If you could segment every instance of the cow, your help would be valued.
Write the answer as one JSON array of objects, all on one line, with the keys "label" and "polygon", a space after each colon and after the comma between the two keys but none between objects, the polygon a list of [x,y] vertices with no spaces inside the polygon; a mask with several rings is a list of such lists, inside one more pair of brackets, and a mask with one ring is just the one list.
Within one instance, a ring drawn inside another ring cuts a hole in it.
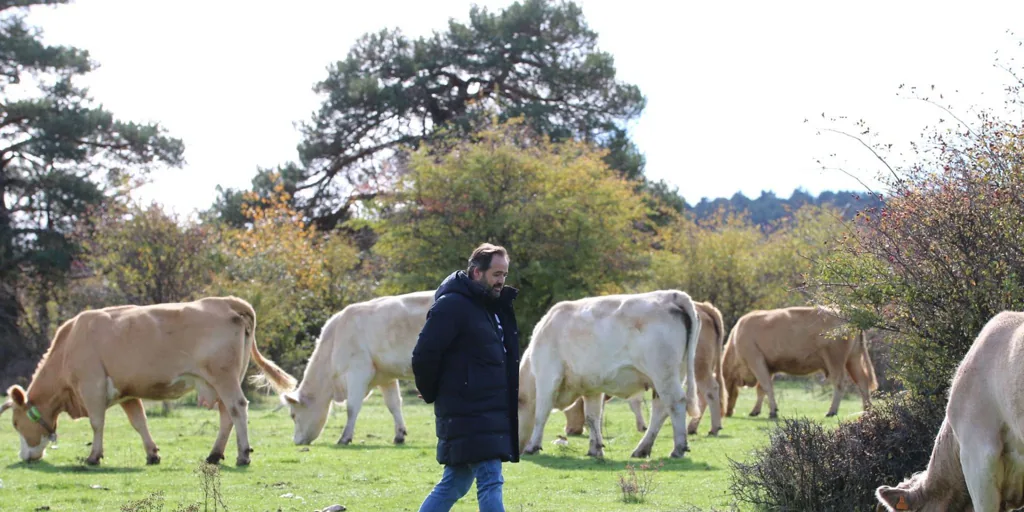
[{"label": "cow", "polygon": [[[700,334],[695,361],[696,378],[701,415],[690,420],[688,434],[696,434],[704,412],[710,403],[712,415],[712,426],[708,435],[717,435],[721,428],[721,419],[725,412],[725,401],[722,396],[726,392],[721,364],[725,334],[721,312],[711,302],[693,302],[700,317],[702,328]],[[583,401],[581,397],[564,411],[567,421],[565,429],[566,435],[579,435],[583,433],[584,422]],[[642,393],[629,398],[628,402],[635,417],[637,430],[643,432],[647,430],[643,415],[641,402],[643,397]],[[714,329],[705,329],[704,326],[712,326]],[[609,400],[611,396],[606,396],[605,401]]]},{"label": "cow", "polygon": [[895,487],[882,485],[876,489],[877,511],[908,511],[991,512],[1013,510],[1024,506],[1024,407],[1024,316],[1024,312],[1002,311],[994,316],[984,325],[959,365],[952,380],[944,419],[935,440],[926,470],[914,474]]},{"label": "cow", "polygon": [[324,428],[333,402],[346,402],[347,423],[337,444],[347,445],[353,440],[355,424],[363,402],[375,386],[380,389],[387,407],[393,417],[395,431],[394,444],[404,443],[407,430],[401,411],[402,402],[398,379],[413,380],[411,362],[413,349],[426,320],[426,314],[434,302],[434,290],[378,298],[348,305],[325,322],[298,388],[282,394],[282,401],[289,407],[294,426],[293,443],[306,446],[318,438]]},{"label": "cow", "polygon": [[106,410],[116,404],[120,405],[143,441],[149,464],[159,464],[158,448],[150,435],[142,400],[174,400],[193,390],[197,390],[199,404],[208,408],[219,407],[220,429],[206,462],[217,464],[222,458],[232,426],[236,429],[238,453],[236,465],[249,465],[251,449],[247,428],[248,404],[241,387],[251,356],[263,374],[253,377],[261,385],[268,383],[277,390],[291,389],[295,382],[281,368],[261,355],[256,345],[256,315],[252,306],[243,299],[230,296],[204,298],[189,302],[117,306],[80,312],[59,327],[50,346],[38,364],[27,391],[16,384],[8,389],[8,398],[0,410],[13,409],[13,424],[21,439],[20,458],[27,462],[41,459],[49,442],[56,441],[59,414],[64,411],[73,419],[87,417],[93,430],[91,452],[85,463],[97,466],[103,456],[103,432]]},{"label": "cow", "polygon": [[769,418],[777,418],[778,411],[772,381],[775,372],[799,376],[809,375],[820,371],[830,380],[834,388],[833,400],[825,417],[836,416],[841,399],[844,374],[848,374],[859,389],[865,411],[871,407],[870,392],[876,390],[878,385],[863,330],[854,335],[838,337],[831,332],[844,323],[832,309],[824,307],[796,306],[777,309],[752,311],[742,316],[733,327],[725,346],[722,366],[728,401],[726,416],[732,417],[740,387],[756,386],[758,395],[750,416],[759,416],[765,394],[769,398]]},{"label": "cow", "polygon": [[[678,290],[660,290],[642,293],[610,295],[559,302],[549,309],[534,328],[530,342],[520,361],[519,426],[519,443],[521,454],[533,454],[540,450],[544,427],[552,408],[564,410],[582,395],[586,422],[591,434],[588,456],[603,457],[603,445],[599,420],[603,403],[602,395],[628,398],[652,387],[655,392],[651,425],[631,455],[637,458],[648,457],[661,426],[670,415],[675,438],[671,458],[682,458],[688,449],[685,424],[687,413],[698,416],[694,363],[701,323],[689,294]],[[684,378],[687,384],[685,394],[682,384]]]}]

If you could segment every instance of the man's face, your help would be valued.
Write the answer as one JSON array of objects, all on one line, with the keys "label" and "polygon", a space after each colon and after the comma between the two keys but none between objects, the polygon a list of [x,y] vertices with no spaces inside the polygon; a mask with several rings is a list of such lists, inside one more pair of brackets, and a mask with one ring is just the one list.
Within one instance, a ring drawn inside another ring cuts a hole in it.
[{"label": "man's face", "polygon": [[509,261],[506,256],[498,254],[493,255],[490,267],[487,271],[482,273],[474,269],[474,279],[484,285],[488,290],[490,295],[495,298],[499,297],[508,274]]}]

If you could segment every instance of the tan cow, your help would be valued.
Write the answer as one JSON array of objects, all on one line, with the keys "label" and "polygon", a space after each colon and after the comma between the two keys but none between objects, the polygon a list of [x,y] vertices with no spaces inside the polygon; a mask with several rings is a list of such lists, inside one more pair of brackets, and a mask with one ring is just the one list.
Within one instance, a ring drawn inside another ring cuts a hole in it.
[{"label": "tan cow", "polygon": [[[726,392],[721,364],[723,347],[725,334],[721,312],[711,302],[693,302],[700,317],[702,328],[700,334],[695,361],[696,379],[701,415],[690,420],[688,434],[696,434],[700,422],[709,404],[711,405],[712,425],[709,435],[716,435],[721,428],[721,419],[725,412],[725,401],[722,395]],[[581,397],[570,407],[564,411],[567,421],[565,429],[566,435],[579,435],[583,433],[584,423],[583,401]],[[642,393],[627,399],[636,419],[637,431],[644,432],[647,428],[643,415]],[[708,325],[714,329],[705,329]],[[606,396],[606,401],[612,397]]]},{"label": "tan cow", "polygon": [[[671,415],[674,437],[673,458],[682,457],[688,449],[685,424],[687,412],[698,417],[694,364],[701,321],[688,294],[677,290],[662,290],[645,293],[601,296],[556,303],[538,322],[520,364],[519,427],[521,453],[532,454],[541,449],[544,426],[553,407],[564,410],[582,395],[586,422],[590,430],[590,456],[603,457],[603,443],[600,430],[600,418],[604,395],[629,398],[651,387],[655,392],[651,425],[633,453],[632,457],[648,457],[663,422]],[[684,378],[687,382],[685,395],[681,384]]]},{"label": "tan cow", "polygon": [[247,428],[247,401],[240,385],[252,356],[266,379],[278,390],[294,387],[294,380],[258,351],[255,340],[256,314],[250,303],[235,297],[208,297],[196,301],[142,306],[130,305],[83,311],[59,327],[50,347],[39,363],[27,391],[16,385],[8,389],[9,400],[0,407],[0,412],[13,407],[13,424],[21,439],[20,457],[27,462],[42,459],[48,442],[55,441],[59,414],[64,411],[73,419],[88,417],[94,436],[87,464],[97,465],[103,456],[103,430],[107,408],[120,404],[132,425],[142,438],[149,464],[159,463],[158,449],[149,433],[142,399],[173,400],[196,388],[200,404],[211,408],[216,405],[220,412],[220,429],[207,461],[216,464],[222,459],[231,428],[236,428],[238,450],[237,465],[248,465],[251,450]]},{"label": "tan cow", "polygon": [[801,376],[822,371],[834,386],[834,396],[826,417],[836,415],[841,401],[843,376],[848,374],[859,389],[865,410],[870,408],[870,392],[878,388],[874,367],[867,349],[863,331],[854,336],[837,339],[830,332],[844,323],[829,308],[800,306],[769,310],[755,310],[741,317],[731,331],[723,355],[723,368],[728,400],[726,416],[732,416],[740,386],[757,386],[758,398],[749,416],[759,416],[764,397],[768,397],[771,418],[777,418],[777,408],[772,381],[775,372]]},{"label": "tan cow", "polygon": [[396,445],[404,442],[407,431],[401,411],[402,400],[397,379],[413,379],[411,364],[413,350],[426,320],[426,314],[434,302],[435,290],[380,297],[368,301],[349,305],[334,315],[325,323],[298,388],[281,396],[289,408],[294,424],[293,442],[300,445],[309,444],[319,437],[325,425],[333,402],[347,402],[347,423],[337,444],[349,444],[353,438],[355,424],[363,402],[375,386],[380,389],[394,421]]},{"label": "tan cow", "polygon": [[1024,371],[1024,313],[1004,311],[996,315],[983,327],[954,374],[944,420],[936,437],[930,459],[925,471],[916,473],[895,487],[881,486],[876,489],[877,511],[962,512],[992,512],[1013,510],[1024,506]]}]

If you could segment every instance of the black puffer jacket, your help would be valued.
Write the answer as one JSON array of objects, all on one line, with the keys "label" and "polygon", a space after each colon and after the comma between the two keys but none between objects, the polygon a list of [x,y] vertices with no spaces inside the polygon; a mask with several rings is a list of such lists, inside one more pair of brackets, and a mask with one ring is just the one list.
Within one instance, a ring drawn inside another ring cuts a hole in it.
[{"label": "black puffer jacket", "polygon": [[[459,465],[496,458],[506,462],[518,462],[518,373],[519,357],[518,328],[512,304],[519,291],[506,286],[498,299],[492,298],[481,284],[472,281],[466,273],[460,270],[448,276],[437,289],[434,304],[429,311],[412,356],[412,366],[418,391],[426,402],[434,404],[437,438],[437,459],[440,464]],[[505,339],[502,343],[495,314],[500,320]]]}]

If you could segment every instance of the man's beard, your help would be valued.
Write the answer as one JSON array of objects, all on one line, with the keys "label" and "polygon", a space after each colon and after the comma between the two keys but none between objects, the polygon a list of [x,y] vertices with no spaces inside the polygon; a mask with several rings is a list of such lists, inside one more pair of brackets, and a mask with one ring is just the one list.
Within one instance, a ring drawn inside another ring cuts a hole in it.
[{"label": "man's beard", "polygon": [[501,293],[502,285],[496,285],[492,286],[487,283],[485,278],[480,278],[482,279],[476,281],[479,285],[483,287],[489,297],[493,299],[496,299],[500,297]]}]

